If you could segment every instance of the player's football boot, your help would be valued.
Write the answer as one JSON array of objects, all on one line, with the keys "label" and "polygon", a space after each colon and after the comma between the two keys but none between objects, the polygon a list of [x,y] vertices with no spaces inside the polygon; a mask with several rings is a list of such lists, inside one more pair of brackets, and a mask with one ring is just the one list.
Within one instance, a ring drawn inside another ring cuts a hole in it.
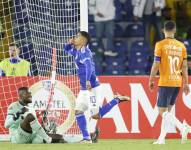
[{"label": "player's football boot", "polygon": [[45,140],[46,139],[43,139],[43,143],[47,143],[48,144],[52,143],[52,138],[50,136],[49,138]]},{"label": "player's football boot", "polygon": [[91,138],[90,140],[84,139],[79,142],[80,143],[91,144],[92,142]]},{"label": "player's football boot", "polygon": [[129,96],[121,95],[118,93],[114,95],[114,98],[118,98],[119,99],[119,103],[127,101],[130,101],[130,97]]},{"label": "player's football boot", "polygon": [[157,141],[153,142],[154,145],[158,145],[156,144],[160,145],[165,144],[165,140],[160,140],[158,139]]},{"label": "player's football boot", "polygon": [[99,134],[100,132],[98,128],[96,128],[95,132],[90,134],[92,142],[93,143],[97,143],[98,141]]},{"label": "player's football boot", "polygon": [[183,122],[182,132],[181,130],[181,137],[182,135],[181,139],[181,143],[184,144],[186,142],[188,133],[191,131],[191,127],[187,124],[185,120]]}]

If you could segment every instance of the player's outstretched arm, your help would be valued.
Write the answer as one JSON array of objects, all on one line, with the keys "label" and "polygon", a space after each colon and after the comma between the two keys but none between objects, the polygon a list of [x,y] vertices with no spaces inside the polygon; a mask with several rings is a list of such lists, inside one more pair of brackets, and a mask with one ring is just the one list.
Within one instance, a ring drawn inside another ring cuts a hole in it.
[{"label": "player's outstretched arm", "polygon": [[153,90],[154,86],[154,79],[158,72],[160,63],[159,61],[154,61],[152,66],[149,80],[149,86],[150,90]]},{"label": "player's outstretched arm", "polygon": [[183,85],[183,91],[185,92],[186,96],[190,91],[188,83],[188,70],[187,61],[186,58],[183,62],[182,69]]}]

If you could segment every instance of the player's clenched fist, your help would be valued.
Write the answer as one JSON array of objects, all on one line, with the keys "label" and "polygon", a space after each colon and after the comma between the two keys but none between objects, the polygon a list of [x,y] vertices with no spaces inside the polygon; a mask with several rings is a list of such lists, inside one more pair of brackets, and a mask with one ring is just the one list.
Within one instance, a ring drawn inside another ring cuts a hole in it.
[{"label": "player's clenched fist", "polygon": [[70,39],[69,39],[68,43],[70,44],[74,44],[74,39],[72,38]]}]

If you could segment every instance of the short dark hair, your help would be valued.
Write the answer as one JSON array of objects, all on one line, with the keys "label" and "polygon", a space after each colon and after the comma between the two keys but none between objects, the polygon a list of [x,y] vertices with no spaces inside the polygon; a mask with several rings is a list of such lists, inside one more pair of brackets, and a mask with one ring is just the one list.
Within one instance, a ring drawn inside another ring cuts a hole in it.
[{"label": "short dark hair", "polygon": [[85,37],[87,41],[86,45],[88,45],[90,42],[91,38],[88,32],[84,31],[80,31],[79,33],[84,37]]},{"label": "short dark hair", "polygon": [[191,55],[188,55],[187,58],[188,61],[191,61]]},{"label": "short dark hair", "polygon": [[175,29],[176,29],[176,25],[175,21],[169,20],[171,21],[166,21],[164,24],[164,29],[167,31],[171,31]]},{"label": "short dark hair", "polygon": [[24,93],[22,92],[27,92],[29,88],[27,87],[20,87],[18,90],[19,95],[22,94]]},{"label": "short dark hair", "polygon": [[18,48],[19,47],[17,43],[12,43],[8,45],[10,46],[8,47],[14,46]]}]

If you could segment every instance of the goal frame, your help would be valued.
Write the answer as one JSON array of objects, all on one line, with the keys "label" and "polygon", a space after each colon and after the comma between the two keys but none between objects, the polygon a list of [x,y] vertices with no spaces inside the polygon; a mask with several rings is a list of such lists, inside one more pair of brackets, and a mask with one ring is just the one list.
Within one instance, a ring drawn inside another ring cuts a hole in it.
[{"label": "goal frame", "polygon": [[[85,31],[88,32],[88,0],[80,0],[80,29],[81,31]],[[0,141],[8,141],[10,138],[11,137],[7,134],[0,134]]]}]

